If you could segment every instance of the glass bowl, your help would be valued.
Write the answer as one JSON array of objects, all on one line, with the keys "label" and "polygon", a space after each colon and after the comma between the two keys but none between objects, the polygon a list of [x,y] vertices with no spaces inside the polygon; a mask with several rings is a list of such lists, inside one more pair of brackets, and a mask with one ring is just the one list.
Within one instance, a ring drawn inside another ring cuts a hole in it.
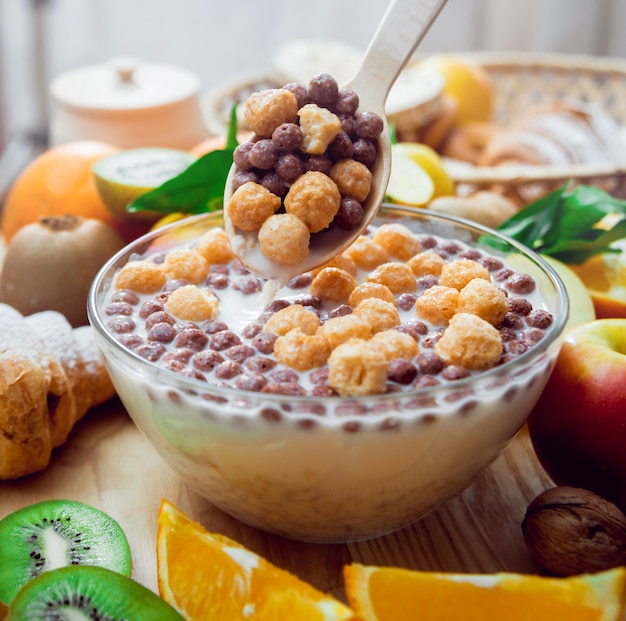
[{"label": "glass bowl", "polygon": [[210,228],[223,226],[221,212],[195,216],[155,231],[135,241],[109,260],[94,280],[88,303],[89,318],[117,393],[138,428],[180,478],[221,510],[250,525],[288,538],[318,542],[343,542],[374,537],[400,529],[417,520],[469,486],[479,473],[500,454],[524,423],[545,386],[558,355],[568,314],[568,299],[563,284],[551,267],[532,251],[494,231],[471,222],[418,209],[383,205],[374,224],[401,222],[418,234],[456,241],[505,261],[513,270],[534,276],[544,308],[553,315],[553,322],[533,348],[486,371],[436,386],[363,397],[320,397],[268,394],[215,385],[159,367],[121,344],[108,327],[111,317],[105,312],[107,297],[116,272],[129,261],[191,243]]}]

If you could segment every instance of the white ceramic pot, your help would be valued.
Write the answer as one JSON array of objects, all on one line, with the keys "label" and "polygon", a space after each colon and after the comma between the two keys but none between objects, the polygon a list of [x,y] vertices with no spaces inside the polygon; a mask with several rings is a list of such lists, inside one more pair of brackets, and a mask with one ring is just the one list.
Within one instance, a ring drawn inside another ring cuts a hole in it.
[{"label": "white ceramic pot", "polygon": [[50,89],[52,104],[50,127],[50,145],[79,140],[96,140],[110,143],[122,148],[152,147],[153,146],[188,149],[207,138],[208,134],[201,110],[199,92],[199,79],[191,71],[170,65],[146,63],[131,59],[115,59],[110,62],[69,71],[60,75],[51,82]]}]

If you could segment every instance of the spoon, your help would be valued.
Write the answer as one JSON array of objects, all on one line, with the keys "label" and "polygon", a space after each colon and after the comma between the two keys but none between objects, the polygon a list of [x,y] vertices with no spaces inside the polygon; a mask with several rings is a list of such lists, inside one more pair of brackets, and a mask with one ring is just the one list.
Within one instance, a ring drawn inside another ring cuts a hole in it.
[{"label": "spoon", "polygon": [[232,179],[237,167],[232,166],[226,182],[224,198],[224,227],[230,240],[233,250],[239,259],[250,271],[282,285],[295,276],[314,269],[326,263],[353,243],[372,221],[384,199],[391,171],[391,144],[385,108],[385,102],[393,84],[445,4],[447,0],[392,0],[388,7],[376,32],[365,53],[361,66],[351,81],[343,87],[353,89],[359,97],[359,111],[369,111],[377,113],[383,120],[383,130],[378,140],[378,152],[376,164],[372,170],[372,183],[370,193],[363,205],[364,217],[360,226],[353,230],[345,230],[338,227],[331,227],[312,235],[309,253],[305,260],[294,265],[282,265],[269,260],[260,252],[255,233],[245,233],[234,226],[228,215],[227,207],[232,194]]}]

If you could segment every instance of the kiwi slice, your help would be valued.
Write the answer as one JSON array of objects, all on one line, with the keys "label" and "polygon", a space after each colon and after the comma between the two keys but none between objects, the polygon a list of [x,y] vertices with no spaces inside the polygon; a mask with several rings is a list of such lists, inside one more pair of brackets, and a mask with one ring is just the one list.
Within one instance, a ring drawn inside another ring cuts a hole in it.
[{"label": "kiwi slice", "polygon": [[66,500],[49,500],[27,506],[8,515],[0,521],[0,601],[9,604],[22,586],[43,573],[69,565],[98,565],[128,576],[132,568],[130,548],[126,536],[118,523],[111,517],[98,509],[78,501]]},{"label": "kiwi slice", "polygon": [[47,572],[32,580],[21,589],[10,606],[9,621],[65,621],[95,619],[102,621],[183,621],[183,617],[172,607],[152,591],[128,577],[103,567],[89,566],[69,566]]},{"label": "kiwi slice", "polygon": [[106,207],[119,219],[153,221],[163,214],[144,211],[128,212],[127,207],[132,201],[141,195],[156,188],[179,174],[197,159],[193,154],[182,150],[156,147],[123,150],[99,159],[94,163],[93,168],[97,189]]}]

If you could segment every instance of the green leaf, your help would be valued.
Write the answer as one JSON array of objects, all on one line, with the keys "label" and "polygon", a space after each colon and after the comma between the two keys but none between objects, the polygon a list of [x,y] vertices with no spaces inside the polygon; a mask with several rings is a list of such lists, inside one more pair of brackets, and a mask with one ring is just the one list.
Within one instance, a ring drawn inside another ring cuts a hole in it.
[{"label": "green leaf", "polygon": [[238,145],[237,136],[237,121],[236,106],[232,107],[225,148],[207,153],[191,164],[177,176],[165,182],[158,187],[136,198],[127,208],[128,212],[149,211],[165,214],[178,212],[193,214],[222,210],[225,185],[233,160],[233,152]]},{"label": "green leaf", "polygon": [[[581,263],[595,254],[606,252],[620,252],[609,245],[626,235],[626,202],[615,198],[599,188],[591,186],[566,184],[557,190],[530,204],[501,225],[499,231],[521,242],[537,252],[549,255],[568,263]],[[615,215],[619,217],[611,228],[599,224],[608,215]]]}]

